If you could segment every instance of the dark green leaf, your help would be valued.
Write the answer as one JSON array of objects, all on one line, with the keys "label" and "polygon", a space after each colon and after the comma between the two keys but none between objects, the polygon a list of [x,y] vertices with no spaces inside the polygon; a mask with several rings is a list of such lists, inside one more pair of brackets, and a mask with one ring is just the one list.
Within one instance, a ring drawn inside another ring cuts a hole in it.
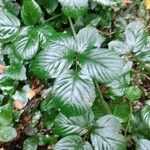
[{"label": "dark green leaf", "polygon": [[57,142],[54,148],[54,150],[69,150],[67,149],[72,150],[93,150],[93,149],[90,143],[85,141],[83,141],[81,137],[75,135],[71,135],[71,136],[64,137],[64,138]]},{"label": "dark green leaf", "polygon": [[33,25],[37,24],[42,16],[42,11],[38,4],[35,0],[24,0],[23,3],[23,4],[21,12],[21,16],[23,21],[25,25]]},{"label": "dark green leaf", "polygon": [[86,11],[88,7],[88,0],[58,0],[61,4],[63,8],[62,8],[65,15],[73,17],[75,17],[75,18],[80,16],[84,14]]}]

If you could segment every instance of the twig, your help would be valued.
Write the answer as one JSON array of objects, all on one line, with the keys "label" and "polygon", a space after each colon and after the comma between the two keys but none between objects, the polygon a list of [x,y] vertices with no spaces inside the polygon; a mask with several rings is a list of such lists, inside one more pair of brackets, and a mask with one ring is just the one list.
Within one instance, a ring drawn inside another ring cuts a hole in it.
[{"label": "twig", "polygon": [[44,21],[44,23],[47,22],[51,21],[61,16],[62,14],[63,13],[56,15]]},{"label": "twig", "polygon": [[68,17],[68,18],[72,31],[73,34],[75,38],[76,36],[77,35],[72,21],[70,17]]},{"label": "twig", "polygon": [[95,85],[97,89],[99,96],[99,101],[103,106],[107,113],[107,114],[111,114],[112,113],[110,108],[108,104],[104,99],[102,94],[100,90],[98,82],[95,80],[94,81]]}]

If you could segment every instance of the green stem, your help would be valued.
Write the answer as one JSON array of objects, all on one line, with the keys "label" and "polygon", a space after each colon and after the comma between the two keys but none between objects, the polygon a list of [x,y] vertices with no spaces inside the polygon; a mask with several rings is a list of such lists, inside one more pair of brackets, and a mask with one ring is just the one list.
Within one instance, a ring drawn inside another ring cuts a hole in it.
[{"label": "green stem", "polygon": [[127,137],[128,128],[129,128],[131,120],[132,114],[132,110],[133,112],[132,107],[132,102],[129,103],[130,107],[130,112],[129,117],[125,130],[125,137]]},{"label": "green stem", "polygon": [[99,96],[99,101],[103,106],[107,113],[107,114],[111,114],[112,113],[110,108],[108,104],[104,99],[100,89],[99,86],[98,82],[95,80],[94,81],[95,85],[97,89]]},{"label": "green stem", "polygon": [[68,19],[72,30],[72,32],[74,36],[75,38],[77,34],[76,33],[72,20],[69,16]]},{"label": "green stem", "polygon": [[56,15],[44,21],[44,23],[51,21],[61,16],[62,14],[63,13]]}]

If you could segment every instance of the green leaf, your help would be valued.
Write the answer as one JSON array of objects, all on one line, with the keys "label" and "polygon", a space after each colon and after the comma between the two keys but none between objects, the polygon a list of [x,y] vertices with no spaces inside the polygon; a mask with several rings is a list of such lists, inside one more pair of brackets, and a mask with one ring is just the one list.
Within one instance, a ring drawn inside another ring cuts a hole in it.
[{"label": "green leaf", "polygon": [[23,150],[37,150],[39,143],[39,141],[37,137],[30,137],[26,139],[23,144]]},{"label": "green leaf", "polygon": [[11,14],[7,11],[0,8],[0,42],[6,43],[7,42],[11,41],[17,34],[19,30],[20,24],[20,22],[17,17]]},{"label": "green leaf", "polygon": [[142,52],[138,54],[137,55],[138,60],[142,63],[146,64],[150,64],[150,50],[148,50],[143,52]]},{"label": "green leaf", "polygon": [[46,48],[38,54],[33,62],[32,61],[31,68],[32,72],[39,77],[51,78],[55,78],[63,72],[67,70],[72,66],[73,60],[74,59],[67,59],[67,58],[72,50],[74,45],[75,45],[73,39],[63,34],[64,35],[56,36],[55,38],[55,36],[50,39],[51,40],[49,44],[47,44]]},{"label": "green leaf", "polygon": [[141,139],[137,142],[136,143],[136,150],[149,150],[150,146],[150,140],[145,139]]},{"label": "green leaf", "polygon": [[53,90],[54,100],[55,105],[65,114],[70,116],[73,115],[78,115],[82,114],[88,110],[92,105],[95,99],[95,91],[94,84],[91,78],[87,76],[82,73],[78,73],[71,71],[67,71],[59,76],[56,80],[54,84]]},{"label": "green leaf", "polygon": [[58,5],[58,1],[56,0],[41,0],[43,1],[39,0],[38,0],[41,5],[45,8],[47,13],[50,14],[53,12],[54,12]]},{"label": "green leaf", "polygon": [[12,109],[9,104],[7,104],[5,105],[0,107],[0,128],[2,126],[6,126],[10,124],[11,124],[12,120]]},{"label": "green leaf", "polygon": [[0,141],[3,142],[7,142],[11,141],[15,138],[17,137],[17,133],[15,128],[9,126],[5,126],[7,127],[0,128]]},{"label": "green leaf", "polygon": [[62,5],[62,9],[65,15],[76,18],[84,14],[86,11],[88,7],[88,0],[58,0],[61,4]]},{"label": "green leaf", "polygon": [[77,35],[76,39],[77,45],[77,49],[76,51],[80,53],[81,53],[88,49],[89,48],[97,47],[101,47],[101,46],[105,39],[102,35],[100,35],[97,29],[92,27],[85,27],[87,28],[83,28],[82,31],[81,29]]},{"label": "green leaf", "polygon": [[13,46],[14,54],[19,58],[23,59],[28,60],[34,57],[38,50],[39,46],[39,39],[36,33],[32,33],[26,36],[24,36],[22,35],[17,38],[13,44]]},{"label": "green leaf", "polygon": [[136,52],[140,51],[145,46],[147,41],[147,37],[145,31],[145,26],[142,21],[136,20],[138,21],[134,21],[128,24],[125,31],[126,41],[127,45],[130,49],[131,51]]},{"label": "green leaf", "polygon": [[150,106],[148,105],[147,105],[142,109],[141,113],[142,119],[145,124],[150,128]]},{"label": "green leaf", "polygon": [[82,140],[82,138],[76,135],[70,135],[72,136],[68,136],[63,138],[59,141],[58,141],[54,147],[54,150],[69,150],[67,149],[72,150],[93,150],[93,149],[90,143]]},{"label": "green leaf", "polygon": [[120,0],[92,0],[95,1],[101,4],[101,5],[108,6],[116,5],[119,1],[120,3]]},{"label": "green leaf", "polygon": [[95,150],[126,150],[126,147],[125,140],[122,135],[119,134],[121,126],[120,122],[113,116],[112,115],[108,115],[99,119],[97,122],[95,129],[92,130],[91,134],[91,138],[92,144]]},{"label": "green leaf", "polygon": [[17,63],[15,64],[10,65],[12,66],[7,66],[5,69],[5,73],[4,73],[6,77],[16,80],[26,80],[27,79],[26,74],[26,67],[25,69],[24,65]]},{"label": "green leaf", "polygon": [[109,46],[110,51],[111,50],[114,50],[117,54],[122,55],[124,55],[130,53],[129,49],[128,49],[126,44],[124,42],[117,40],[113,41],[111,41],[108,46]]},{"label": "green leaf", "polygon": [[42,11],[38,4],[35,0],[24,0],[23,3],[23,4],[21,12],[21,16],[23,21],[25,25],[33,25],[37,24],[42,16]]},{"label": "green leaf", "polygon": [[83,53],[83,54],[79,56],[79,60],[82,71],[94,78],[98,80],[99,81],[108,83],[109,82],[117,78],[122,75],[123,62],[122,62],[121,58],[112,51],[111,51],[107,49],[102,48],[98,49],[98,48],[96,49],[88,50]]},{"label": "green leaf", "polygon": [[94,114],[91,112],[87,113],[86,113],[80,116],[70,117],[66,117],[65,115],[61,114],[59,114],[56,118],[54,122],[54,126],[53,130],[57,133],[62,136],[70,135],[72,134],[76,135],[76,134],[81,136],[88,132],[88,131],[90,128],[90,127],[93,123],[94,118]]}]

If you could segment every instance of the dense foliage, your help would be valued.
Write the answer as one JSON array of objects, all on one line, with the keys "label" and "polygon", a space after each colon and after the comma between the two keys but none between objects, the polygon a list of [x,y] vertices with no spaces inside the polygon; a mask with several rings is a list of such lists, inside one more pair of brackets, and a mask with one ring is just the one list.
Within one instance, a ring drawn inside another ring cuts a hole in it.
[{"label": "dense foliage", "polygon": [[150,3],[139,0],[132,1],[126,0],[21,0],[0,0],[0,148],[11,150],[35,150],[37,149],[48,150],[52,149],[57,150],[124,150],[128,149],[135,150],[150,150],[150,59],[149,12],[149,7]]}]

